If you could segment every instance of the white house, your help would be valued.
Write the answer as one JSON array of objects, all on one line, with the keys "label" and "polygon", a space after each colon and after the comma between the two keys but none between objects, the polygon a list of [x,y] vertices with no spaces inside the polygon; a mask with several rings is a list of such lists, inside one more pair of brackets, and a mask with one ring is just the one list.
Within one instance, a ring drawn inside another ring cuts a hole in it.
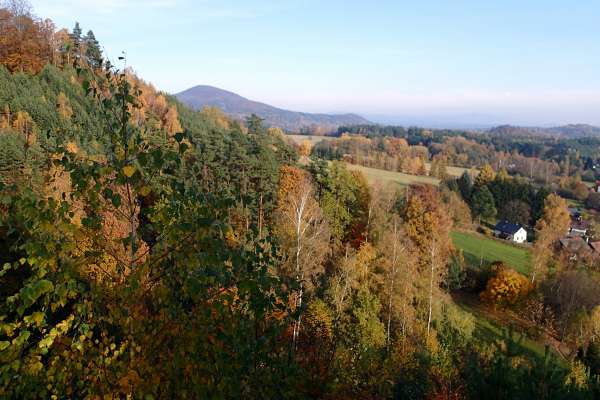
[{"label": "white house", "polygon": [[496,224],[494,231],[494,235],[501,238],[518,243],[522,243],[526,242],[527,238],[527,232],[522,225],[518,224],[511,223],[507,221],[501,221]]}]

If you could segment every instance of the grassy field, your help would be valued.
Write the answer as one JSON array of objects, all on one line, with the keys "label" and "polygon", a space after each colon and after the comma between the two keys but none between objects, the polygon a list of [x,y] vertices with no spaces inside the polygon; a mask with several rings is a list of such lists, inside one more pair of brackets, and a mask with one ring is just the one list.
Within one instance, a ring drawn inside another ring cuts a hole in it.
[{"label": "grassy field", "polygon": [[[509,332],[509,326],[513,325],[513,338],[516,342],[517,348],[527,356],[536,358],[540,360],[543,359],[546,352],[546,345],[543,338],[535,340],[520,332],[524,328],[501,311],[495,311],[482,304],[476,299],[464,299],[460,298],[454,300],[455,303],[462,312],[470,314],[475,318],[475,329],[474,336],[481,341],[485,343],[494,343],[501,340],[506,342]],[[554,349],[550,347],[550,351],[552,355],[556,356],[555,360],[559,366],[564,366],[564,361]]]},{"label": "grassy field", "polygon": [[337,139],[337,137],[327,136],[322,136],[302,135],[298,135],[288,134],[286,136],[292,139],[295,143],[299,144],[307,140],[313,145],[324,140],[333,140]]},{"label": "grassy field", "polygon": [[402,187],[411,185],[412,184],[422,184],[439,185],[439,180],[433,177],[412,175],[396,172],[372,168],[351,164],[347,164],[348,169],[362,172],[371,184],[378,182],[385,184],[396,184]]},{"label": "grassy field", "polygon": [[[452,177],[460,177],[463,173],[467,171],[471,173],[474,177],[478,174],[478,170],[461,167],[451,166],[447,166],[446,169],[447,174]],[[426,163],[426,170],[429,171],[430,167],[430,163]]]},{"label": "grassy field", "polygon": [[529,249],[511,245],[495,239],[490,238],[474,233],[469,233],[454,231],[450,234],[456,248],[462,249],[466,261],[474,266],[480,265],[481,259],[485,262],[502,261],[523,274],[528,274],[530,270],[531,258]]}]

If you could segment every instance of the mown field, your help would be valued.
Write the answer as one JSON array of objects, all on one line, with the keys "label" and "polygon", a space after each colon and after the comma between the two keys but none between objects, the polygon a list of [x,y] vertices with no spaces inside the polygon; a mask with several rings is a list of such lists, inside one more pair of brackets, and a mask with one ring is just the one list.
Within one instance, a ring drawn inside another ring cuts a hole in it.
[{"label": "mown field", "polygon": [[[472,169],[461,167],[451,166],[447,166],[446,168],[447,174],[453,177],[460,177],[464,172],[468,171],[474,176],[475,176],[479,173],[476,169]],[[428,172],[430,168],[430,163],[426,163],[426,168]]]},{"label": "mown field", "polygon": [[505,242],[474,233],[470,233],[457,231],[452,231],[451,237],[455,246],[462,250],[466,261],[473,266],[479,266],[481,261],[485,262],[502,261],[511,267],[520,272],[527,275],[531,267],[531,256],[529,248],[518,247]]},{"label": "mown field", "polygon": [[323,140],[333,140],[337,139],[337,137],[327,136],[322,136],[302,135],[298,135],[288,134],[286,136],[292,139],[295,143],[299,144],[307,140],[313,145]]},{"label": "mown field", "polygon": [[348,169],[362,172],[371,184],[378,182],[385,184],[396,184],[402,187],[411,185],[412,184],[422,184],[439,185],[439,180],[433,177],[412,175],[399,172],[390,171],[366,167],[353,164],[347,164]]}]

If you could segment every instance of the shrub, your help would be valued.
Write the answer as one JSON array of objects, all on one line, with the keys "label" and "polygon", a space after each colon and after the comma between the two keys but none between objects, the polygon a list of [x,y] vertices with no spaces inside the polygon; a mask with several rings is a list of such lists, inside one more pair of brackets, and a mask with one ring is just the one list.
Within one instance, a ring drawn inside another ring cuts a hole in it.
[{"label": "shrub", "polygon": [[532,287],[528,278],[524,275],[508,267],[501,263],[495,263],[495,274],[488,280],[485,291],[480,294],[482,300],[496,306],[508,306],[513,305],[520,301],[528,294]]}]

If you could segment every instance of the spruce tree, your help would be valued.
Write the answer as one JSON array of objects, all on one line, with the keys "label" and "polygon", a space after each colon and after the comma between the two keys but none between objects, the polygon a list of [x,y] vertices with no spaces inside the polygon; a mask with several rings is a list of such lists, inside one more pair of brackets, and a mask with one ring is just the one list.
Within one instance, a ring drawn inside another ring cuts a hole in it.
[{"label": "spruce tree", "polygon": [[89,30],[84,39],[86,47],[85,53],[88,64],[93,68],[100,68],[103,62],[101,49],[97,40],[92,30]]},{"label": "spruce tree", "polygon": [[79,46],[79,45],[81,41],[82,34],[82,30],[79,24],[79,22],[76,22],[72,32],[70,36],[75,46]]},{"label": "spruce tree", "polygon": [[80,26],[78,22],[76,22],[72,32],[70,35],[70,38],[72,42],[72,46],[73,58],[75,60],[79,59],[81,56],[81,49],[82,31]]}]

